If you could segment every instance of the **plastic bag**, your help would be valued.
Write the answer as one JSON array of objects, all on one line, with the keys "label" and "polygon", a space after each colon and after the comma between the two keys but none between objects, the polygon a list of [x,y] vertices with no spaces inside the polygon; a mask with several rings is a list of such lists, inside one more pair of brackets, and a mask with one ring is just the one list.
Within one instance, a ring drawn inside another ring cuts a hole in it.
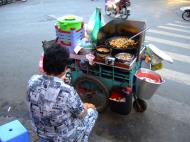
[{"label": "plastic bag", "polygon": [[150,61],[151,66],[151,70],[159,70],[163,68],[163,62],[162,64],[163,59],[162,59],[153,52],[150,48],[146,48],[146,60],[148,58]]},{"label": "plastic bag", "polygon": [[103,17],[102,17],[100,8],[96,8],[96,9],[91,16],[88,22],[87,27],[87,32],[89,35],[92,42],[96,42],[98,33],[100,28],[103,26],[104,26],[105,23],[104,22]]},{"label": "plastic bag", "polygon": [[96,14],[96,11],[94,11],[90,17],[87,25],[86,30],[88,35],[92,32],[94,27]]}]

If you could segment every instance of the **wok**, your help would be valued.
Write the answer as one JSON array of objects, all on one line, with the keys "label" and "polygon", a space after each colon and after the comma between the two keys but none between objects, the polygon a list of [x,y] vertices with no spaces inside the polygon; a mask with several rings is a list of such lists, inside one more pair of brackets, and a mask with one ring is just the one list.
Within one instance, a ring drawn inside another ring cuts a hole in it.
[{"label": "wok", "polygon": [[137,44],[132,46],[133,45],[126,47],[128,48],[120,48],[110,45],[110,41],[114,40],[115,39],[121,38],[125,38],[129,39],[127,37],[121,36],[115,36],[117,37],[108,38],[110,39],[106,40],[105,45],[106,43],[106,47],[110,49],[111,51],[112,56],[114,56],[119,53],[130,53],[136,55],[138,50],[138,42],[137,42],[134,40]]},{"label": "wok", "polygon": [[[130,39],[127,37],[121,36],[118,36],[110,38],[108,40],[107,39],[105,43],[108,48],[114,49],[118,50],[116,49],[121,50],[134,50],[137,46],[137,41],[133,40],[135,43],[134,45],[127,45],[127,43],[125,42],[123,42],[123,47],[120,47],[114,46],[110,44],[111,42],[111,41],[119,39],[128,39],[126,40]],[[121,44],[120,46],[122,46]],[[125,47],[126,46],[128,47]]]}]

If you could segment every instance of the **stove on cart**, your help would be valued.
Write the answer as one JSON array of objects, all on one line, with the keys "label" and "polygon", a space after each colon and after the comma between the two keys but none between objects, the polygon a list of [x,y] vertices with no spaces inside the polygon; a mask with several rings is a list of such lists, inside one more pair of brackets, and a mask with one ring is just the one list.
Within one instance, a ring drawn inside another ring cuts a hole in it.
[{"label": "stove on cart", "polygon": [[[97,46],[102,46],[102,45],[111,50],[111,56],[115,57],[116,54],[120,53],[124,53],[122,55],[122,56],[126,54],[124,54],[125,53],[133,54],[132,55],[137,58],[137,60],[139,59],[139,55],[143,44],[145,39],[145,32],[142,32],[142,33],[131,40],[127,40],[131,37],[146,29],[146,25],[145,22],[141,21],[124,20],[120,19],[116,19],[109,22],[99,30],[97,38]],[[122,46],[122,42],[124,43]]]}]

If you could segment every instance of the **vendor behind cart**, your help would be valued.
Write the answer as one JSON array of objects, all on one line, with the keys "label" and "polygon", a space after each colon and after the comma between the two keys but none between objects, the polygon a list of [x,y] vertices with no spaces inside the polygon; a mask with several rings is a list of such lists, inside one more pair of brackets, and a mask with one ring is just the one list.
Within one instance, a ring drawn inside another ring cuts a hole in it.
[{"label": "vendor behind cart", "polygon": [[78,94],[73,87],[65,83],[62,78],[65,74],[67,67],[67,63],[69,59],[69,52],[66,48],[59,45],[54,44],[45,51],[44,55],[43,64],[43,68],[46,75],[33,75],[30,79],[28,83],[27,94],[27,99],[32,120],[34,129],[37,134],[39,138],[47,142],[59,142],[57,141],[65,142],[69,142],[78,141],[87,142],[88,138],[97,118],[97,112],[93,104],[83,103],[82,102]]}]

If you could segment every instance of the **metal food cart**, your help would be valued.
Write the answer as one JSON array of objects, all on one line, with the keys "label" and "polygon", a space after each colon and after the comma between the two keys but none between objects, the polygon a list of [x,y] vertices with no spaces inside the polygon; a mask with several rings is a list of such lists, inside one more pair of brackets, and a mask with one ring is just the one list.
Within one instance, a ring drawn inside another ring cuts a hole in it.
[{"label": "metal food cart", "polygon": [[[73,54],[70,56],[72,60],[70,67],[72,75],[72,83],[83,101],[92,103],[96,106],[98,111],[103,111],[108,104],[111,91],[112,87],[115,86],[125,87],[127,86],[132,88],[132,95],[134,99],[133,105],[136,111],[141,112],[146,111],[146,102],[141,99],[137,98],[136,94],[135,75],[136,71],[141,67],[141,62],[142,62],[145,49],[144,41],[145,37],[145,32],[135,37],[135,39],[138,43],[135,48],[135,50],[128,51],[128,50],[121,52],[131,52],[135,57],[129,62],[121,63],[116,61],[114,62],[108,62],[103,58],[96,56],[94,60],[94,64],[92,65],[87,64],[81,65],[81,61],[85,61],[85,55],[81,55]],[[105,45],[105,41],[112,37],[119,37],[117,36],[126,37],[130,37],[144,30],[146,26],[145,22],[139,21],[133,21],[127,20],[117,19],[111,21],[105,25],[100,29],[98,33],[96,46]],[[46,44],[42,47],[46,48]],[[120,52],[119,50],[115,52]]]}]

